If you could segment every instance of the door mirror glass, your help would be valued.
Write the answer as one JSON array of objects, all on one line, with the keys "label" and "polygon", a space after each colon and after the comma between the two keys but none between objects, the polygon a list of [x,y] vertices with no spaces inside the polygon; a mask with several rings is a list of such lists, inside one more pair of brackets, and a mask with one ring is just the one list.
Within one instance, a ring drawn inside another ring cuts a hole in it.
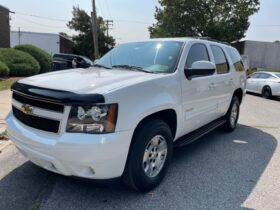
[{"label": "door mirror glass", "polygon": [[213,63],[209,61],[197,61],[192,64],[191,68],[186,68],[185,70],[185,74],[186,78],[191,79],[192,77],[201,76],[209,76],[214,74],[216,70],[216,65]]}]

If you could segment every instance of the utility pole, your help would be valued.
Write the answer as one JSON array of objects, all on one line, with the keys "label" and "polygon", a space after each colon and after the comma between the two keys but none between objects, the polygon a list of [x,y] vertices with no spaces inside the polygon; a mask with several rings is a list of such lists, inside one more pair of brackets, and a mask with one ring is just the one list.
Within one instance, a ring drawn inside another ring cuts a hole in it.
[{"label": "utility pole", "polygon": [[113,27],[113,20],[105,20],[106,25],[107,37],[109,37],[109,29],[113,29],[110,27]]},{"label": "utility pole", "polygon": [[97,24],[97,16],[96,11],[95,0],[92,0],[92,14],[91,12],[92,20],[92,30],[93,36],[94,52],[94,58],[97,59],[99,58],[98,41]]}]

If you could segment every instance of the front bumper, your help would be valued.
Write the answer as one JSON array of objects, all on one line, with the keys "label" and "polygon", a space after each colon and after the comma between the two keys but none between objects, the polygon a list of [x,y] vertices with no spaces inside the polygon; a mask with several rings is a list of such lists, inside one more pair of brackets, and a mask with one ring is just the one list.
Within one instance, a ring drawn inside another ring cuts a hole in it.
[{"label": "front bumper", "polygon": [[6,119],[6,121],[8,136],[21,152],[24,155],[31,161],[37,165],[54,172],[64,175],[95,179],[109,179],[119,177],[122,175],[125,166],[133,131],[126,131],[107,134],[100,134],[96,135],[90,134],[79,134],[71,133],[55,134],[37,130],[24,125],[15,118],[12,113],[9,113]]}]

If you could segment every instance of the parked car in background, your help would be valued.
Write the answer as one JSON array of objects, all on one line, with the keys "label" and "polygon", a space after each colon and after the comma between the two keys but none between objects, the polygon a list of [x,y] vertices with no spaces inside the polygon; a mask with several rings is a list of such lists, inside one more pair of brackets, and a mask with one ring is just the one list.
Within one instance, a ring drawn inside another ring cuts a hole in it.
[{"label": "parked car in background", "polygon": [[71,54],[65,54],[59,53],[61,54],[54,54],[53,58],[53,62],[52,69],[54,71],[67,69],[78,68],[87,68],[93,65],[93,62],[88,58],[83,56]]},{"label": "parked car in background", "polygon": [[280,96],[280,73],[272,72],[258,72],[248,76],[247,83],[246,91],[260,94],[265,98],[270,98],[273,96]]}]

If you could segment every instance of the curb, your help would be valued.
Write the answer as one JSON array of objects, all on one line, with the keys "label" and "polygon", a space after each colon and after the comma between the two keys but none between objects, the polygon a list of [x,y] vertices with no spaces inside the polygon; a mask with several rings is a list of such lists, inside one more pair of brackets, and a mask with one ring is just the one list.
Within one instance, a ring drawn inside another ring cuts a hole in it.
[{"label": "curb", "polygon": [[13,143],[9,140],[7,141],[5,141],[0,147],[0,153],[1,155],[2,151],[5,151],[3,150],[12,144]]}]

